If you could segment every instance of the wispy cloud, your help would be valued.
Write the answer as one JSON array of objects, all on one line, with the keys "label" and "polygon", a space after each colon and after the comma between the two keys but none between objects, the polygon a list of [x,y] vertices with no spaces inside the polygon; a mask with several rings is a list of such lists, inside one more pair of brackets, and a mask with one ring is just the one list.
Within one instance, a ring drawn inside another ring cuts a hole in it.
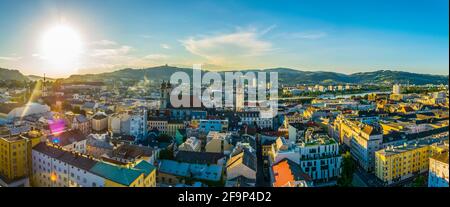
[{"label": "wispy cloud", "polygon": [[114,41],[108,40],[98,40],[100,41],[95,41],[91,43],[92,45],[97,46],[114,46],[118,44]]},{"label": "wispy cloud", "polygon": [[150,39],[154,37],[150,35],[141,34],[143,35],[139,35],[140,37],[146,39]]},{"label": "wispy cloud", "polygon": [[[157,65],[164,64],[169,57],[168,55],[155,53],[155,54],[142,55],[141,51],[137,48],[128,45],[124,45],[119,42],[111,41],[96,41],[100,44],[91,44],[91,45],[85,54],[84,63],[80,68],[79,73],[92,73],[94,70],[96,74],[97,73],[111,71],[118,69],[130,67],[131,68],[139,68],[153,66]],[[116,44],[108,44],[113,42]]]},{"label": "wispy cloud", "polygon": [[277,26],[278,25],[273,24],[275,25],[272,25],[268,27],[260,32],[260,35],[264,35],[275,29]]},{"label": "wispy cloud", "polygon": [[22,57],[16,56],[0,56],[0,60],[9,61],[18,61],[22,59]]},{"label": "wispy cloud", "polygon": [[113,48],[109,48],[93,49],[90,54],[90,56],[95,57],[110,58],[114,58],[118,56],[120,56],[127,55],[133,48],[129,46],[125,45],[124,45],[117,47]]},{"label": "wispy cloud", "polygon": [[164,49],[171,49],[170,45],[166,44],[161,44],[160,46]]},{"label": "wispy cloud", "polygon": [[163,54],[151,54],[146,56],[145,55],[144,59],[149,60],[154,60],[152,61],[159,60],[164,60],[168,58],[170,56]]},{"label": "wispy cloud", "polygon": [[282,38],[291,39],[307,39],[311,40],[320,39],[326,37],[328,34],[325,32],[296,32],[292,33],[281,33],[277,35],[274,35]]},{"label": "wispy cloud", "polygon": [[259,31],[252,29],[243,30],[241,29],[234,32],[209,36],[196,37],[191,37],[181,41],[186,50],[196,55],[203,57],[216,64],[224,61],[227,59],[235,59],[244,57],[257,56],[263,55],[272,50],[272,43],[261,39],[261,34],[264,34],[271,30]]}]

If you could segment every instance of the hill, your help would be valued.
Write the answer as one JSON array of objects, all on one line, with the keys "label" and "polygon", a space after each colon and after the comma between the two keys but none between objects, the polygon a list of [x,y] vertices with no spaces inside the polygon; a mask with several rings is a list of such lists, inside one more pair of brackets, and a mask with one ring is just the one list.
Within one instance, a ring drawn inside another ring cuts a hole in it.
[{"label": "hill", "polygon": [[0,80],[4,81],[5,80],[9,80],[24,81],[28,81],[29,79],[17,70],[13,70],[9,69],[0,68]]},{"label": "hill", "polygon": [[[41,76],[32,75],[28,75],[27,78],[32,81],[44,80],[43,79],[45,78]],[[54,81],[57,79],[46,77],[45,76],[46,81]]]},{"label": "hill", "polygon": [[[246,70],[241,70],[241,72],[258,72],[262,71],[267,72],[278,72],[279,84],[329,84],[348,83],[359,84],[378,83],[382,84],[399,83],[405,83],[422,85],[423,84],[448,84],[448,76],[440,75],[420,74],[401,71],[381,70],[370,72],[361,72],[348,75],[340,73],[323,71],[304,71],[287,68],[273,68],[271,69],[256,70],[252,69]],[[129,68],[107,73],[78,75],[73,75],[66,79],[65,82],[90,81],[103,81],[126,80],[141,80],[145,77],[149,80],[158,82],[162,80],[169,80],[172,74],[179,71],[186,72],[192,77],[192,69],[188,68],[182,68],[167,66],[159,66],[145,69],[133,69]],[[221,72],[223,76],[223,71]]]}]

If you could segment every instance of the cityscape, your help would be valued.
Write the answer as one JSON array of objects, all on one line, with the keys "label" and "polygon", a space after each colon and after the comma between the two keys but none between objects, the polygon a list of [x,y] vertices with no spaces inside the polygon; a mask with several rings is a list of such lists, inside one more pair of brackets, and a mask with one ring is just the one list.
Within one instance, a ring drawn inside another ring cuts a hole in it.
[{"label": "cityscape", "polygon": [[[179,1],[130,1],[128,8],[118,1],[32,1],[26,6],[17,1],[0,0],[0,7],[26,12],[36,7],[30,15],[37,15],[36,19],[23,21],[10,11],[0,14],[0,23],[5,23],[5,28],[18,33],[2,35],[0,54],[0,187],[275,187],[449,187],[448,1],[430,1],[422,20],[410,16],[422,3],[412,2],[410,6],[394,3],[393,7],[403,8],[405,17],[392,22],[391,26],[383,25],[384,18],[375,20],[365,19],[370,30],[364,31],[355,21],[339,15],[332,20],[322,11],[334,11],[335,1],[313,16],[307,9],[320,7],[306,1],[277,3],[261,6],[257,2],[231,1],[194,1],[183,9]],[[205,35],[195,35],[183,24],[192,24],[192,30],[224,26],[221,33],[200,33]],[[108,26],[98,23],[121,9],[124,19],[112,19]],[[24,33],[31,34],[29,28],[42,28],[39,38],[26,39]],[[346,30],[356,36],[334,39],[329,37]],[[18,19],[15,24],[28,28],[20,30],[3,20],[9,17]],[[196,8],[199,14],[179,14],[180,18],[170,19],[177,13]],[[268,27],[254,26],[253,19],[264,18]],[[43,21],[58,22],[51,27],[38,27]],[[238,24],[239,28],[226,32],[226,24]],[[204,20],[212,12],[222,16]],[[98,13],[88,9],[103,4]],[[39,39],[36,52],[30,42]],[[421,29],[406,24],[411,24],[427,24]],[[375,3],[368,0],[367,4],[391,4],[383,1]],[[367,37],[367,44],[361,41],[357,35]],[[305,26],[295,26],[288,21],[300,22]],[[289,52],[297,47],[305,53]],[[299,27],[308,32],[291,32]],[[389,11],[385,11],[388,17],[398,17]],[[344,9],[355,1],[341,4]],[[379,51],[384,54],[374,54],[366,50]],[[287,30],[282,29],[284,24],[292,25]],[[287,40],[286,46],[276,38]],[[154,24],[153,31],[144,30]],[[428,53],[420,58],[425,47]],[[246,10],[250,13],[232,15]],[[137,21],[142,15],[148,19]],[[319,24],[327,29],[319,31]],[[364,36],[371,31],[375,36]],[[149,13],[140,13],[146,7]],[[277,9],[287,12],[283,16]],[[353,15],[363,15],[360,10]],[[320,55],[323,60],[311,56]]]}]

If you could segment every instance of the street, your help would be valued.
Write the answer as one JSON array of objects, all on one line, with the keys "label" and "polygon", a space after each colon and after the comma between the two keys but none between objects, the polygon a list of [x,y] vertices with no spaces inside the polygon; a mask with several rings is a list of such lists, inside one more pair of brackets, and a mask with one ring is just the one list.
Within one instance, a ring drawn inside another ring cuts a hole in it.
[{"label": "street", "polygon": [[266,173],[268,176],[269,172],[264,172],[265,171],[269,170],[268,169],[264,167],[264,158],[262,155],[262,147],[259,139],[257,139],[256,146],[257,167],[256,178],[256,186],[259,187],[270,187],[270,185],[269,180],[266,180],[264,174]]},{"label": "street", "polygon": [[[377,178],[374,174],[368,173],[363,169],[358,166],[356,167],[355,173],[361,182],[362,181],[365,185],[365,187],[383,187],[383,185],[382,181]],[[362,185],[361,187],[363,187]]]}]

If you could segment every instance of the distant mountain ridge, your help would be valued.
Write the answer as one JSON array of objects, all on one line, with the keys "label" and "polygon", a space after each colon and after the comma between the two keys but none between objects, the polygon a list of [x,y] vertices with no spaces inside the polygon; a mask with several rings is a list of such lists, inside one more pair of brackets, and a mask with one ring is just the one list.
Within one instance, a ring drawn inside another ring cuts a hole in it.
[{"label": "distant mountain ridge", "polygon": [[[415,73],[401,71],[381,70],[370,72],[360,72],[347,75],[347,74],[323,71],[304,71],[286,68],[257,69],[239,70],[243,73],[250,72],[278,72],[279,84],[286,84],[290,85],[295,84],[327,84],[350,83],[356,84],[379,83],[405,83],[421,85],[424,84],[448,84],[448,76],[442,75],[419,74]],[[181,68],[169,66],[159,66],[143,69],[134,69],[128,68],[111,72],[96,74],[73,75],[66,79],[65,82],[90,81],[134,80],[141,80],[145,77],[149,80],[157,81],[166,80],[170,80],[170,76],[176,72],[185,72],[192,76],[192,68]],[[223,72],[231,72],[229,71],[217,71],[223,75]],[[201,72],[204,73],[209,71],[207,69]]]},{"label": "distant mountain ridge", "polygon": [[[448,84],[449,80],[447,75],[442,75],[420,74],[401,71],[381,70],[370,72],[359,72],[351,74],[347,74],[324,71],[304,71],[287,68],[258,69],[238,70],[243,73],[250,72],[278,72],[279,84],[293,85],[294,84],[331,84],[348,83],[357,84],[380,83],[380,84],[405,83],[421,85],[426,84]],[[141,69],[137,69],[127,68],[111,72],[95,74],[72,75],[68,78],[64,79],[64,82],[93,81],[106,81],[129,80],[141,80],[146,79],[157,82],[164,80],[170,80],[171,75],[176,72],[185,72],[192,76],[192,69],[169,66],[160,66]],[[34,80],[43,78],[38,76],[25,76],[17,70],[0,69],[0,80]],[[217,71],[222,74],[228,71]],[[209,71],[207,69],[201,72],[204,73]]]},{"label": "distant mountain ridge", "polygon": [[0,68],[0,80],[11,80],[24,81],[28,81],[29,79],[21,73],[20,72],[19,70],[12,70],[10,69]]},{"label": "distant mountain ridge", "polygon": [[[34,81],[43,80],[44,78],[44,77],[35,75],[30,75],[26,76],[29,80]],[[46,77],[45,78],[46,81],[53,81],[56,79],[52,78]]]}]

